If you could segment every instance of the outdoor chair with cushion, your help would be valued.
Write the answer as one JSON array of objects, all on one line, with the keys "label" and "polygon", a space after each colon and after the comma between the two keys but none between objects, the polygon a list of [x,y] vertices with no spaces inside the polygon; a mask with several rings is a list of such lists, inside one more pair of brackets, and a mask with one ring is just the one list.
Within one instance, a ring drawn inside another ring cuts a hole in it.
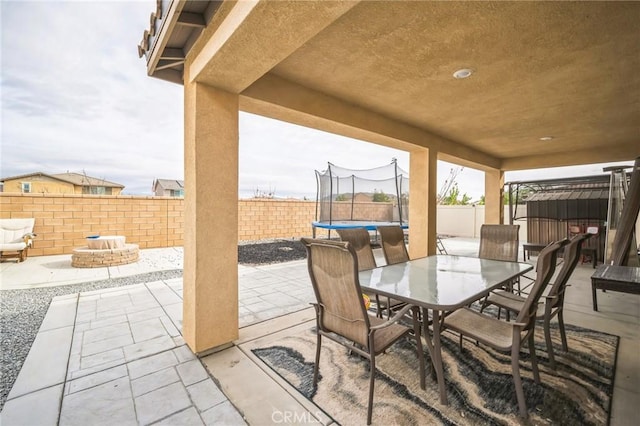
[{"label": "outdoor chair with cushion", "polygon": [[404,232],[401,226],[394,225],[387,226],[378,226],[377,229],[381,239],[381,244],[386,262],[389,265],[405,262],[409,261],[409,255],[404,240]]},{"label": "outdoor chair with cushion", "polygon": [[541,251],[537,260],[537,276],[531,292],[525,301],[515,321],[511,322],[483,314],[466,307],[456,310],[442,320],[442,329],[455,332],[460,334],[460,347],[462,351],[462,341],[464,336],[502,352],[511,352],[512,373],[514,381],[520,416],[524,418],[528,417],[526,404],[520,371],[520,352],[526,341],[530,354],[534,379],[538,384],[540,380],[535,352],[534,335],[538,301],[552,276],[555,270],[557,254],[562,245],[558,242],[550,244]]},{"label": "outdoor chair with cushion", "polygon": [[[358,261],[358,271],[373,269],[377,267],[370,241],[369,232],[363,228],[354,228],[352,229],[338,229],[337,231],[342,241],[349,242],[356,254]],[[384,311],[387,310],[387,317],[390,318],[392,310],[405,305],[405,303],[386,297],[386,300],[382,300],[378,294],[370,292],[364,292],[375,301],[377,316],[381,319]]]},{"label": "outdoor chair with cushion", "polygon": [[33,246],[33,242],[36,235],[33,232],[35,221],[32,217],[25,219],[0,219],[0,259],[16,258],[20,262],[24,261],[27,256],[29,248]]},{"label": "outdoor chair with cushion", "polygon": [[[551,339],[550,324],[552,319],[557,316],[561,338],[563,351],[567,352],[568,349],[563,317],[563,312],[564,296],[568,281],[579,261],[583,242],[591,236],[590,234],[580,234],[575,236],[569,241],[563,240],[565,246],[564,250],[562,267],[550,289],[544,298],[544,311],[538,313],[537,319],[544,319],[544,328],[545,338],[550,365],[554,370],[556,367]],[[527,300],[524,296],[511,293],[507,291],[497,291],[489,295],[484,302],[482,309],[486,306],[492,304],[517,314],[521,311]]]},{"label": "outdoor chair with cushion", "polygon": [[[373,405],[374,384],[376,371],[375,362],[376,357],[401,338],[413,334],[419,363],[420,385],[425,390],[425,368],[422,343],[420,337],[420,326],[417,318],[418,308],[407,305],[395,314],[393,318],[386,320],[370,315],[366,309],[358,276],[358,261],[355,251],[348,242],[340,242],[303,238],[302,241],[306,248],[309,273],[317,301],[314,305],[316,311],[317,329],[317,344],[314,368],[313,385],[317,387],[322,338],[324,336],[346,347],[350,350],[369,360],[370,366],[369,371],[370,375],[367,420],[367,424],[371,424]],[[398,323],[411,309],[413,313],[413,328]]]}]

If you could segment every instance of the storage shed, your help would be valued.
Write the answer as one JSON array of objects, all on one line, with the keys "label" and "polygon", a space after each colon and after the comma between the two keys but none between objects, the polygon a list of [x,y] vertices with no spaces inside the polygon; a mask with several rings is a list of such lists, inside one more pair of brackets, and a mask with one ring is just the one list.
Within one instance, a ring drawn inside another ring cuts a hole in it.
[{"label": "storage shed", "polygon": [[[546,180],[512,182],[508,183],[511,215],[512,220],[527,218],[527,242],[533,244],[544,244],[585,232],[589,229],[593,231],[597,231],[597,235],[588,240],[585,247],[594,249],[599,261],[603,260],[605,237],[605,227],[607,218],[610,178],[609,174],[571,178]],[[526,205],[526,212],[522,208],[522,204]]]}]

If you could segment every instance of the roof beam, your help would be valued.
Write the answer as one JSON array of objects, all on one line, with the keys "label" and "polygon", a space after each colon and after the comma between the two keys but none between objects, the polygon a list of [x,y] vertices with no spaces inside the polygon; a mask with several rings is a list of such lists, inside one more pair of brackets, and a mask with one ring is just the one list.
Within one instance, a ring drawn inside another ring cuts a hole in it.
[{"label": "roof beam", "polygon": [[165,48],[162,53],[160,57],[160,60],[184,60],[185,56],[182,49],[178,48]]},{"label": "roof beam", "polygon": [[640,145],[637,143],[628,143],[608,146],[605,152],[595,149],[590,150],[586,149],[578,151],[557,152],[552,155],[537,155],[524,157],[510,158],[503,159],[501,168],[506,171],[568,166],[603,163],[604,162],[632,161],[640,155]]},{"label": "roof beam", "polygon": [[204,28],[206,25],[206,23],[203,15],[201,14],[189,12],[182,12],[179,16],[177,21],[177,25],[196,28]]},{"label": "roof beam", "polygon": [[184,60],[173,61],[161,60],[156,67],[156,71],[172,68],[184,64]]},{"label": "roof beam", "polygon": [[492,156],[422,129],[332,97],[297,84],[272,74],[267,74],[240,94],[240,108],[245,111],[313,128],[407,151],[411,151],[417,148],[429,148],[441,153],[449,159],[459,159],[466,164],[473,164],[475,168],[483,170],[500,168],[500,160]]},{"label": "roof beam", "polygon": [[258,79],[320,32],[357,5],[357,1],[340,2],[319,0],[313,1],[276,1],[257,0],[236,2],[224,19],[210,35],[205,31],[203,41],[196,44],[189,54],[188,76],[184,80],[201,82],[234,93],[239,93]]}]

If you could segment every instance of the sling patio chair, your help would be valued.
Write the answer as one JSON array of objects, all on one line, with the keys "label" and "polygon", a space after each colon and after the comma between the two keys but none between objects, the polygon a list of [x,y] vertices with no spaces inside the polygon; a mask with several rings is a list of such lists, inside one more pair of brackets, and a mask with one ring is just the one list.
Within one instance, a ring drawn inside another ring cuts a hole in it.
[{"label": "sling patio chair", "polygon": [[[580,234],[573,237],[570,241],[564,239],[561,243],[564,245],[563,262],[562,267],[550,289],[544,298],[544,312],[537,314],[537,319],[543,319],[545,339],[550,364],[553,369],[556,369],[556,365],[552,346],[550,327],[551,321],[554,317],[558,318],[559,329],[561,337],[563,351],[567,352],[568,349],[563,317],[563,313],[564,297],[568,281],[580,260],[582,246],[584,241],[591,237],[591,234]],[[493,304],[499,308],[498,315],[500,317],[500,309],[503,308],[514,313],[519,314],[528,299],[521,295],[517,295],[507,291],[497,291],[492,293],[485,299],[481,311],[488,305]]]},{"label": "sling patio chair", "polygon": [[555,271],[557,254],[562,245],[559,241],[550,244],[541,251],[537,260],[537,275],[531,291],[514,323],[483,314],[466,307],[457,310],[444,317],[442,321],[442,329],[458,333],[460,337],[460,350],[462,350],[463,336],[467,337],[501,352],[510,352],[513,377],[520,415],[523,419],[528,417],[526,402],[519,368],[521,347],[526,343],[529,349],[531,359],[533,376],[536,383],[540,382],[534,343],[534,331],[536,319],[538,301]]},{"label": "sling patio chair", "polygon": [[387,264],[390,265],[409,261],[409,257],[404,240],[404,232],[401,226],[394,225],[387,226],[378,226],[377,229],[381,239],[381,244],[385,259]]},{"label": "sling patio chair", "polygon": [[[346,347],[350,350],[369,360],[369,389],[367,419],[367,424],[371,424],[372,417],[374,385],[376,371],[375,362],[376,356],[382,353],[398,340],[413,333],[419,365],[420,382],[421,388],[425,390],[425,364],[420,333],[420,325],[417,317],[418,308],[407,304],[390,319],[386,320],[370,315],[366,309],[358,276],[358,261],[355,251],[348,242],[340,242],[303,238],[302,242],[306,248],[308,269],[317,302],[313,304],[316,311],[317,333],[317,344],[312,386],[317,387],[322,338],[324,336]],[[398,322],[411,310],[413,314],[413,329]]]},{"label": "sling patio chair", "polygon": [[[518,257],[519,239],[519,225],[487,224],[482,224],[480,234],[479,258],[493,260],[507,261],[516,262]],[[506,288],[512,292],[514,283],[518,286],[518,293],[520,293],[520,277],[507,284]]]},{"label": "sling patio chair", "polygon": [[[352,229],[338,229],[337,231],[342,241],[349,242],[356,254],[358,261],[358,271],[375,269],[377,266],[370,242],[369,232],[363,228],[354,228]],[[400,301],[394,300],[388,297],[383,301],[377,293],[368,292],[364,292],[375,301],[377,316],[382,319],[385,309],[387,312],[387,318],[391,317],[392,310],[402,307],[406,304]]]},{"label": "sling patio chair", "polygon": [[485,259],[509,261],[516,262],[518,257],[519,237],[519,225],[507,225],[483,224],[481,227],[480,237],[479,258]]}]

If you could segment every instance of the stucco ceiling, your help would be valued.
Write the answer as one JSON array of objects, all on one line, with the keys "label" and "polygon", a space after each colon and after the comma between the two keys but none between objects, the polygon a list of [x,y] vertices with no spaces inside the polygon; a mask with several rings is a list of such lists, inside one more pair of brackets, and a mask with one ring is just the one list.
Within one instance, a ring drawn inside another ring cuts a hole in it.
[{"label": "stucco ceiling", "polygon": [[[191,77],[195,80],[241,94],[249,100],[246,109],[285,119],[293,116],[276,111],[298,109],[305,116],[314,115],[314,104],[340,105],[369,114],[360,121],[378,121],[376,117],[413,131],[414,139],[408,142],[430,147],[431,139],[439,141],[436,148],[446,154],[467,153],[460,158],[484,157],[483,164],[509,169],[632,159],[640,153],[640,2],[382,2],[364,1],[347,7],[339,3],[332,9],[318,1],[313,8],[286,2],[260,3],[234,29],[238,42],[227,34],[222,48],[204,61],[197,57],[209,52],[204,42],[195,44],[194,61],[201,71]],[[454,71],[469,67],[474,73],[467,79],[454,79]],[[218,11],[219,22],[234,14],[230,4]],[[294,87],[306,105],[296,106],[293,91],[276,88]],[[202,38],[212,40],[221,35],[214,27]],[[271,112],[266,104],[279,104]],[[254,75],[245,71],[264,68]],[[273,93],[265,94],[267,81]],[[211,26],[225,27],[213,19]],[[546,136],[554,137],[548,142],[539,139]],[[250,100],[261,100],[259,108]],[[224,56],[237,59],[224,61]],[[345,122],[342,127],[355,127]]]}]

